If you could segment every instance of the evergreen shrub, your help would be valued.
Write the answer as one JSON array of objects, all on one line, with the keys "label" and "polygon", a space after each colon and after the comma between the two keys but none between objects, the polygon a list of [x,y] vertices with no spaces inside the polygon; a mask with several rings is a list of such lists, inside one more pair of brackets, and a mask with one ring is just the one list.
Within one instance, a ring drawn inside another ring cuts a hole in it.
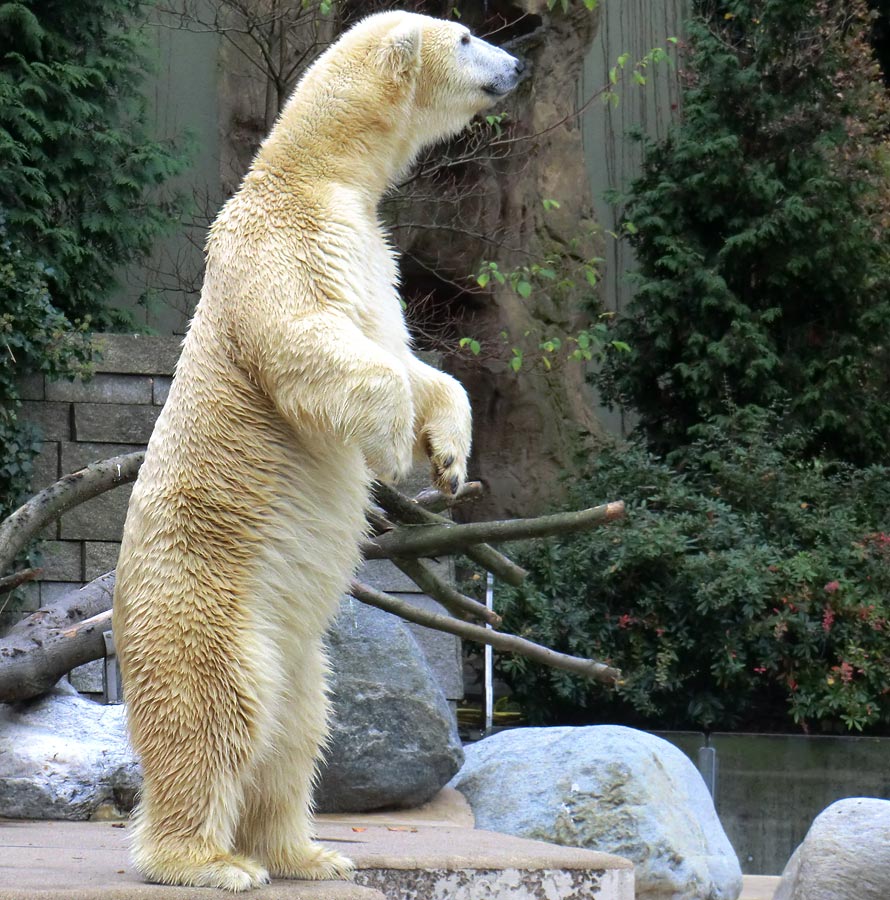
[{"label": "evergreen shrub", "polygon": [[890,471],[884,467],[857,468],[806,457],[809,435],[797,432],[777,438],[775,416],[737,411],[727,419],[706,424],[688,452],[686,468],[680,473],[638,445],[603,452],[576,488],[571,508],[622,498],[627,504],[627,518],[591,533],[527,546],[518,559],[532,574],[523,588],[497,587],[505,628],[565,652],[602,659],[623,669],[624,682],[614,690],[510,656],[500,657],[501,670],[533,722],[566,723],[613,721],[655,728],[890,732]]},{"label": "evergreen shrub", "polygon": [[614,337],[630,346],[630,353],[614,354],[601,382],[606,398],[636,412],[640,432],[656,452],[682,452],[701,423],[723,416],[728,401],[737,407],[786,407],[789,422],[807,430],[810,452],[867,464],[885,460],[890,417],[890,187],[890,103],[868,41],[870,23],[864,3],[859,0],[709,0],[697,3],[685,51],[681,113],[664,141],[647,143],[643,171],[624,197],[628,236],[639,263],[632,306],[617,323]]},{"label": "evergreen shrub", "polygon": [[156,238],[177,225],[178,199],[160,191],[170,177],[183,170],[187,162],[179,146],[152,138],[143,82],[151,68],[144,26],[152,4],[133,0],[25,0],[0,3],[0,338],[0,518],[14,509],[26,494],[39,435],[19,422],[19,378],[36,373],[58,378],[85,374],[90,353],[86,332],[132,326],[131,316],[112,306],[121,268],[148,255]]}]

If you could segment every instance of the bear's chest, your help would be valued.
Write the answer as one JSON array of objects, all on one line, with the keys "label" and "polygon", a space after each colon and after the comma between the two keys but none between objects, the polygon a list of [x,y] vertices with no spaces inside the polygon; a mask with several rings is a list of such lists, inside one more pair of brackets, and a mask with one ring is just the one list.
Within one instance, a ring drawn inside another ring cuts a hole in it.
[{"label": "bear's chest", "polygon": [[380,232],[368,234],[359,244],[358,251],[360,259],[352,270],[353,317],[364,335],[390,352],[400,356],[408,352],[408,336],[398,289],[398,267],[396,254],[384,236]]}]

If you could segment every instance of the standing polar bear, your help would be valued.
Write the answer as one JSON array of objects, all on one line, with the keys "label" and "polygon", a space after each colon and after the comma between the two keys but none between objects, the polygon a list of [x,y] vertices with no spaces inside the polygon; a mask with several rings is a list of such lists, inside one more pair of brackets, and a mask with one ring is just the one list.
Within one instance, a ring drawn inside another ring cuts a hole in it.
[{"label": "standing polar bear", "polygon": [[315,63],[298,85],[235,196],[226,204],[210,231],[204,287],[171,388],[131,499],[118,569],[113,624],[124,676],[131,740],[142,759],[144,786],[133,832],[132,852],[138,869],[151,881],[244,890],[278,877],[317,879],[345,876],[352,863],[311,840],[311,792],[328,713],[323,636],[357,563],[371,478],[397,479],[408,471],[415,455],[429,455],[438,487],[455,492],[465,478],[471,422],[467,395],[455,380],[421,363],[411,352],[398,296],[395,257],[377,217],[378,200],[422,148],[463,128],[475,114],[515,87],[522,65],[510,55],[475,38],[460,24],[392,11],[369,17],[350,30]]}]

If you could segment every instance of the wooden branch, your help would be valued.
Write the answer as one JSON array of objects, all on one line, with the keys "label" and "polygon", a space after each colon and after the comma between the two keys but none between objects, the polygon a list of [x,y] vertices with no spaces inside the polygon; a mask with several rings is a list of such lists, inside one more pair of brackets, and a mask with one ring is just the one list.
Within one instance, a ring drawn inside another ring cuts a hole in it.
[{"label": "wooden branch", "polygon": [[551,667],[565,670],[607,684],[613,684],[620,680],[620,671],[603,663],[560,653],[522,638],[423,610],[397,598],[374,589],[358,581],[353,581],[350,586],[350,594],[360,601],[394,614],[411,622],[456,635],[462,638],[490,645],[501,651],[522,655],[534,661]]},{"label": "wooden branch", "polygon": [[396,558],[391,561],[427,594],[439,602],[452,614],[462,619],[468,616],[486,622],[495,628],[499,627],[502,621],[501,617],[476,600],[462,593],[452,586],[438,577],[429,567],[419,560]]},{"label": "wooden branch", "polygon": [[115,457],[92,464],[72,474],[67,475],[29,500],[0,525],[0,573],[11,567],[18,555],[45,526],[71,508],[113,488],[134,481],[144,458],[144,451]]},{"label": "wooden branch", "polygon": [[112,611],[108,610],[74,625],[67,629],[56,631],[45,641],[17,655],[13,654],[5,647],[0,647],[0,701],[5,703],[21,701],[40,695],[51,689],[58,680],[74,668],[92,660],[102,658],[105,654],[103,632],[111,628]]},{"label": "wooden branch", "polygon": [[406,557],[434,557],[463,551],[475,544],[486,542],[516,541],[584,531],[624,517],[624,502],[618,501],[594,508],[533,518],[471,523],[460,525],[431,525],[404,527],[363,542],[362,550],[366,559]]},{"label": "wooden branch", "polygon": [[0,594],[7,594],[23,584],[39,579],[42,574],[42,569],[36,568],[28,568],[14,573],[0,579]]},{"label": "wooden branch", "polygon": [[[586,510],[537,518],[456,525],[389,487],[375,485],[377,499],[394,518],[410,523],[396,527],[379,511],[371,510],[371,522],[384,533],[363,543],[366,559],[390,558],[427,593],[459,616],[469,615],[498,626],[501,618],[443,581],[417,558],[464,551],[508,582],[516,584],[526,576],[524,571],[484,542],[527,539],[586,530],[624,515],[624,503],[617,502]],[[41,695],[69,670],[105,655],[102,633],[110,627],[115,572],[109,573],[16,624],[0,642],[0,702],[15,702]],[[140,452],[107,459],[65,477],[24,504],[0,526],[0,571],[9,567],[31,538],[63,512],[116,486],[135,480],[145,455]],[[420,609],[355,581],[350,592],[358,599],[419,624],[525,656],[540,663],[611,683],[619,678],[618,671],[602,663],[561,654],[521,638]],[[431,490],[420,495],[431,508],[446,508],[453,500]],[[0,579],[0,587],[23,583],[38,574],[32,569]],[[465,493],[477,496],[482,486],[471,483]]]},{"label": "wooden branch", "polygon": [[456,495],[445,494],[434,488],[427,488],[419,492],[413,499],[414,503],[430,512],[435,513],[441,512],[449,508],[479,499],[484,496],[485,490],[482,482],[475,481],[463,483]]},{"label": "wooden branch", "polygon": [[0,643],[7,646],[14,640],[22,647],[32,644],[40,643],[56,630],[67,628],[84,619],[94,616],[111,608],[115,582],[115,572],[111,571],[94,580],[82,588],[70,591],[53,604],[48,604],[12,626]]},{"label": "wooden branch", "polygon": [[79,591],[72,591],[55,604],[42,608],[13,627],[0,642],[0,702],[16,702],[30,699],[46,692],[63,676],[72,669],[105,655],[103,632],[110,629],[114,576],[113,571],[92,582]]},{"label": "wooden branch", "polygon": [[[373,487],[375,498],[380,505],[396,518],[408,524],[419,525],[443,525],[451,528],[456,527],[451,521],[430,511],[393,488],[376,481]],[[514,586],[520,586],[527,576],[526,570],[512,562],[508,557],[484,543],[464,548],[465,555],[501,580]],[[428,495],[430,505],[438,505],[438,501],[433,495],[445,496],[437,491]],[[464,485],[457,495],[460,499],[462,492],[470,485]],[[477,482],[469,484],[478,485],[481,492],[481,485]]]}]

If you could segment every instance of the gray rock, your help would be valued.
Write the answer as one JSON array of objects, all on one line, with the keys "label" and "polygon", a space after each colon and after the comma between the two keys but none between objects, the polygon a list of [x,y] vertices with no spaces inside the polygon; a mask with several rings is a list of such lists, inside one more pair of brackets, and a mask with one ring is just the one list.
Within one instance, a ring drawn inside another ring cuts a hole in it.
[{"label": "gray rock", "polygon": [[660,738],[630,728],[608,725],[587,727],[528,728],[505,731],[466,747],[466,763],[451,784],[468,798],[479,828],[615,854],[634,861],[637,898],[648,900],[736,900],[741,892],[742,878],[738,860],[720,824],[709,793],[697,769],[681,751]]},{"label": "gray rock", "polygon": [[[335,716],[327,764],[318,792],[320,810],[357,811],[385,807],[408,807],[428,801],[457,771],[463,758],[452,715],[441,692],[408,628],[398,619],[348,599],[330,636]],[[140,783],[139,766],[126,738],[124,706],[104,706],[85,699],[62,680],[47,696],[28,704],[0,705],[0,817],[76,820],[130,811]]]},{"label": "gray rock", "polygon": [[62,680],[51,693],[29,704],[0,705],[0,816],[17,818],[66,819],[86,819],[98,813],[130,810],[141,780],[137,763],[126,742],[123,706],[103,706],[83,698]]},{"label": "gray rock", "polygon": [[349,598],[344,599],[339,617],[328,637],[333,672],[332,685],[334,720],[328,758],[317,794],[317,807],[321,812],[363,811],[388,807],[413,807],[429,800],[458,770],[464,758],[452,713],[419,647],[406,626],[393,616]]},{"label": "gray rock", "polygon": [[867,798],[848,798],[834,803],[817,816],[800,846],[795,851],[785,868],[773,900],[886,900],[890,895],[890,800]]}]

